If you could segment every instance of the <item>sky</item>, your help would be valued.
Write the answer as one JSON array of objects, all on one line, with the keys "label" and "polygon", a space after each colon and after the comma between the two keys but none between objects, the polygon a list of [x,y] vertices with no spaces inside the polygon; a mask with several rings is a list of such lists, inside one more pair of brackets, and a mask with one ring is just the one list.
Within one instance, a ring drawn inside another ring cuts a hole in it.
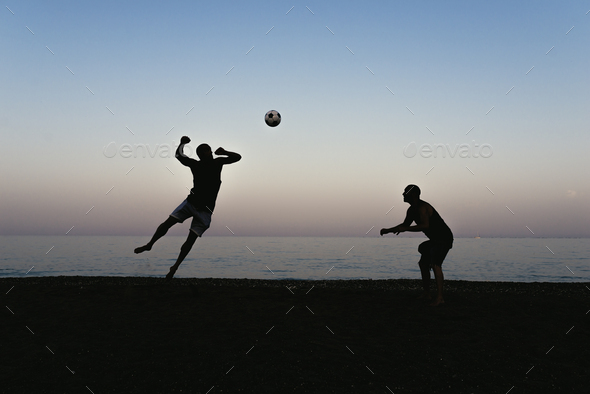
[{"label": "sky", "polygon": [[[400,195],[407,184],[419,185],[424,199],[433,205],[458,237],[590,237],[590,156],[590,1],[446,1],[385,2],[287,1],[136,3],[8,0],[0,13],[0,137],[0,235],[149,235],[185,199],[193,180],[190,171],[176,160],[173,153],[183,134],[193,139],[184,152],[195,157],[195,148],[201,142],[242,154],[242,161],[224,167],[219,198],[208,235],[279,236],[378,236],[378,229],[400,224],[408,207]],[[274,129],[265,125],[264,114],[271,109],[282,113],[282,123]],[[187,222],[170,230],[174,236],[188,233]]]}]

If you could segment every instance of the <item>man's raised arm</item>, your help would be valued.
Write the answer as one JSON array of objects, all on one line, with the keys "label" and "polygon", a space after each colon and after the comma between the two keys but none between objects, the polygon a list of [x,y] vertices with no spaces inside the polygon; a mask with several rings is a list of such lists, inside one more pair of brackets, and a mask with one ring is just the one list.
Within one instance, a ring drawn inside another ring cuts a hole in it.
[{"label": "man's raised arm", "polygon": [[184,135],[181,139],[180,144],[177,149],[175,155],[175,156],[183,165],[188,166],[189,166],[190,162],[194,160],[187,157],[183,152],[184,145],[190,143],[190,138]]},{"label": "man's raised arm", "polygon": [[237,153],[227,151],[221,147],[215,151],[215,155],[219,155],[228,156],[226,157],[218,158],[218,160],[221,160],[223,164],[229,164],[234,163],[240,160],[241,159],[241,155]]}]

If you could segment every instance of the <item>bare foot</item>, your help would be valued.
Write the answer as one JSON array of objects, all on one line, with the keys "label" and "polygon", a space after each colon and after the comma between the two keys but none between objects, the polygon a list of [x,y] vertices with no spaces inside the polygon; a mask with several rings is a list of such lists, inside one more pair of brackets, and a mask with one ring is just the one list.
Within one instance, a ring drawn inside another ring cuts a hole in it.
[{"label": "bare foot", "polygon": [[444,299],[441,297],[437,297],[435,301],[430,304],[430,306],[435,307],[441,305],[445,303]]},{"label": "bare foot", "polygon": [[149,251],[151,250],[151,246],[145,245],[140,247],[139,247],[134,250],[134,253],[138,254],[143,252],[145,251]]},{"label": "bare foot", "polygon": [[167,274],[165,279],[167,280],[171,280],[173,277],[177,269],[173,265],[170,269],[169,273]]}]

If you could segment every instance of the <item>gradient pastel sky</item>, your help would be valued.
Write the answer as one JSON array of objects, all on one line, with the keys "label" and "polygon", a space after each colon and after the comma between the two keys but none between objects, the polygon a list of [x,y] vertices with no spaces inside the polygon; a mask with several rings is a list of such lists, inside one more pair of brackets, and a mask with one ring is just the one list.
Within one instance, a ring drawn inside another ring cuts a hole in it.
[{"label": "gradient pastel sky", "polygon": [[[421,186],[422,198],[435,206],[457,236],[534,236],[555,237],[590,237],[590,201],[590,13],[589,1],[427,1],[289,2],[281,1],[140,3],[8,0],[0,13],[0,134],[0,217],[0,235],[63,235],[74,225],[70,235],[149,235],[186,196],[193,181],[189,170],[174,159],[172,151],[183,134],[193,138],[192,151],[201,142],[240,153],[243,161],[224,168],[222,186],[209,235],[230,235],[226,225],[237,235],[354,236],[377,235],[379,228],[400,224],[407,208],[400,194],[410,182]],[[271,108],[282,113],[282,125],[270,129],[262,119]],[[456,154],[433,157],[427,147],[441,144]],[[188,224],[171,229],[171,234],[187,234]],[[153,157],[144,154],[139,145],[149,146]],[[123,144],[131,145],[131,157],[124,153]]]}]

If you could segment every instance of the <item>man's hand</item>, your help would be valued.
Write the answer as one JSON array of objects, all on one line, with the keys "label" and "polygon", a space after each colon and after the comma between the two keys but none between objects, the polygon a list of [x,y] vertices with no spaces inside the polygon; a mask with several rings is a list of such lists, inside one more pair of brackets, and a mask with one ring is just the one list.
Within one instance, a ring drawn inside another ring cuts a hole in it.
[{"label": "man's hand", "polygon": [[226,150],[221,147],[219,147],[214,153],[217,155],[226,155]]},{"label": "man's hand", "polygon": [[186,144],[190,143],[191,140],[190,139],[188,136],[183,136],[181,139],[180,143],[182,144]]},{"label": "man's hand", "polygon": [[391,229],[391,232],[395,233],[397,235],[402,232],[408,231],[407,230],[407,228],[405,226],[399,225]]},{"label": "man's hand", "polygon": [[380,235],[382,236],[388,233],[389,233],[389,229],[383,228],[380,231]]}]

